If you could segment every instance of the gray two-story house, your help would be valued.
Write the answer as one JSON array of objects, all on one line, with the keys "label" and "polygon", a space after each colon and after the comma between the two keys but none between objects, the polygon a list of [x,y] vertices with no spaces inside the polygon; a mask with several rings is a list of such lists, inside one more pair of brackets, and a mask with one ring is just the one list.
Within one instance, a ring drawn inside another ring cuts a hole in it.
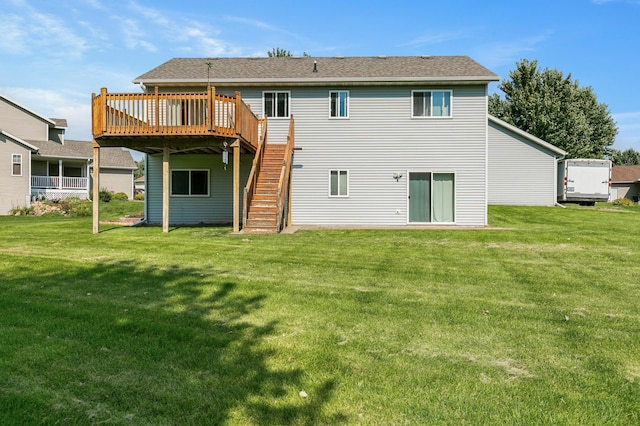
[{"label": "gray two-story house", "polygon": [[[255,218],[271,202],[259,191],[269,186],[266,177],[260,185],[260,176],[272,174],[272,186],[290,196],[275,203],[283,209],[276,220],[293,224],[336,225],[432,225],[483,226],[487,224],[488,84],[499,77],[466,56],[420,56],[416,57],[193,58],[173,59],[135,79],[145,93],[139,95],[109,94],[104,90],[94,97],[94,133],[96,149],[106,146],[128,146],[147,153],[146,219],[151,223],[175,224],[220,223],[231,222],[251,228],[252,210]],[[264,162],[287,166],[280,174],[268,171],[275,167]],[[269,154],[269,147],[285,146],[281,152]]]}]

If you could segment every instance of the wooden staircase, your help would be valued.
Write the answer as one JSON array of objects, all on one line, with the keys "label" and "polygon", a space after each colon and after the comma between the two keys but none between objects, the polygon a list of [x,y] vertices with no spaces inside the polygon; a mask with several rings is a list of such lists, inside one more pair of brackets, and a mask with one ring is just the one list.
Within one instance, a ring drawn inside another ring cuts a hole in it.
[{"label": "wooden staircase", "polygon": [[242,232],[255,234],[262,233],[277,233],[281,229],[278,223],[277,197],[278,185],[285,161],[286,149],[287,145],[283,144],[265,144],[261,167],[259,171],[253,196],[249,204],[247,219]]}]

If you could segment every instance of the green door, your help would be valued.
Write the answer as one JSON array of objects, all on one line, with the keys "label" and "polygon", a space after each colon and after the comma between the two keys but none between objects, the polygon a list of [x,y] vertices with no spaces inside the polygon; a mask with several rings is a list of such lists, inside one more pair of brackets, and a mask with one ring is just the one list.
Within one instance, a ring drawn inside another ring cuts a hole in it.
[{"label": "green door", "polygon": [[409,222],[427,223],[431,221],[430,197],[431,175],[430,173],[409,173]]}]

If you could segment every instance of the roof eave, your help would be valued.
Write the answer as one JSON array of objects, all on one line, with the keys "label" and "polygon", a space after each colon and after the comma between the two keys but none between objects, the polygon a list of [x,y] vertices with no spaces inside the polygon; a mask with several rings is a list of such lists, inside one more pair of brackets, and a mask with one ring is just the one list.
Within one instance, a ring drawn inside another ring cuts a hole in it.
[{"label": "roof eave", "polygon": [[494,116],[489,114],[488,116],[489,120],[500,126],[505,128],[549,150],[561,156],[565,156],[567,152],[558,147],[543,140],[504,121]]},{"label": "roof eave", "polygon": [[216,86],[246,86],[251,87],[272,85],[285,86],[317,86],[340,85],[405,85],[428,84],[462,84],[467,85],[486,84],[499,80],[499,76],[491,76],[433,77],[426,78],[404,77],[369,78],[342,78],[338,77],[294,78],[275,78],[249,79],[237,78],[208,80],[199,78],[195,79],[181,79],[137,78],[131,81],[135,84],[142,84],[146,86],[163,86],[184,87],[205,85],[209,83]]},{"label": "roof eave", "polygon": [[78,160],[82,160],[87,161],[91,159],[90,157],[82,156],[61,155],[49,154],[44,154],[38,153],[38,158],[47,159],[61,159]]}]

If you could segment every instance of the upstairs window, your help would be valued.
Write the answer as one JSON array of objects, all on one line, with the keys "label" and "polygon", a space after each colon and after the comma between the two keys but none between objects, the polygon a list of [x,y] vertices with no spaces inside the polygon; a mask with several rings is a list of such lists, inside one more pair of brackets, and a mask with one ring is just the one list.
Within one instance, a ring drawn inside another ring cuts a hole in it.
[{"label": "upstairs window", "polygon": [[12,154],[12,176],[22,176],[22,154]]},{"label": "upstairs window", "polygon": [[271,118],[277,117],[282,118],[289,118],[289,99],[290,95],[289,92],[263,92],[264,102],[264,114]]},{"label": "upstairs window", "polygon": [[209,196],[209,170],[171,170],[171,196]]},{"label": "upstairs window", "polygon": [[330,91],[330,117],[335,118],[348,118],[349,91]]},{"label": "upstairs window", "polygon": [[451,117],[451,99],[452,95],[451,91],[412,91],[412,102],[413,100],[412,113],[412,117]]}]

